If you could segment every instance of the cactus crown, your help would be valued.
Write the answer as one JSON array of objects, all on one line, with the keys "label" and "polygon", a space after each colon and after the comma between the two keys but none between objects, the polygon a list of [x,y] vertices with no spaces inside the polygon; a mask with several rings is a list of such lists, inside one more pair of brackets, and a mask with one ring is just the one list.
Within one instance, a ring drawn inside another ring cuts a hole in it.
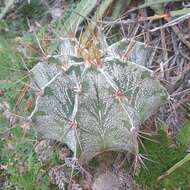
[{"label": "cactus crown", "polygon": [[[137,133],[139,126],[157,110],[167,97],[167,93],[157,80],[153,79],[150,71],[143,66],[143,61],[139,62],[139,55],[147,56],[148,51],[141,43],[135,44],[139,49],[138,54],[132,52],[129,57],[130,62],[125,60],[125,56],[129,43],[126,38],[110,46],[105,45],[103,49],[98,48],[97,44],[92,43],[91,48],[78,48],[79,52],[83,59],[76,56],[76,48],[78,44],[77,40],[64,39],[61,46],[64,51],[61,59],[65,62],[60,66],[53,64],[39,63],[32,69],[33,79],[33,87],[43,90],[43,95],[39,96],[36,101],[36,107],[31,115],[40,133],[47,138],[58,140],[67,144],[70,149],[84,162],[88,161],[101,152],[110,150],[121,151],[128,151],[134,154],[138,153]],[[137,64],[132,62],[137,60]]]}]

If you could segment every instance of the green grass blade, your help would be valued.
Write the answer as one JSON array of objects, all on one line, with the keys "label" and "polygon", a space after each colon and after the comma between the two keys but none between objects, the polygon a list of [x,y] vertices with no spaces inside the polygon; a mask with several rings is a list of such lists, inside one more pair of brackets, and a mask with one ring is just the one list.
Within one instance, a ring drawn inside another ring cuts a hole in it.
[{"label": "green grass blade", "polygon": [[5,4],[7,5],[5,6],[0,14],[0,20],[3,19],[6,14],[14,3],[14,0],[7,0],[9,1]]},{"label": "green grass blade", "polygon": [[[108,8],[113,2],[115,0],[106,0],[106,1],[104,0],[100,5],[95,14],[95,16],[91,19],[94,21],[102,19],[102,18],[105,13],[105,12]],[[96,23],[89,23],[89,24],[82,36],[81,41],[82,44],[85,44],[94,32],[96,25]]]},{"label": "green grass blade", "polygon": [[190,161],[190,154],[187,154],[183,159],[178,162],[168,170],[162,175],[160,177],[159,176],[157,180],[159,181],[165,177],[169,175],[181,166],[187,162]]}]

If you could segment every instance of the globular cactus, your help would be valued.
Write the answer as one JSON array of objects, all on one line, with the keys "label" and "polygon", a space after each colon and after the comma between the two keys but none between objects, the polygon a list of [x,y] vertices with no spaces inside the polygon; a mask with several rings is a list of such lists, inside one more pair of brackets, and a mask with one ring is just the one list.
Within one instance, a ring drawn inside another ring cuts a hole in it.
[{"label": "globular cactus", "polygon": [[[128,151],[133,154],[138,154],[138,145],[137,138],[139,126],[153,114],[154,114],[167,98],[167,93],[160,83],[152,77],[152,72],[142,65],[139,55],[133,53],[128,56],[130,61],[126,61],[124,56],[129,44],[126,38],[102,50],[97,48],[89,49],[81,49],[80,54],[82,58],[77,57],[75,51],[77,44],[76,40],[65,39],[62,43],[63,50],[62,65],[42,63],[37,64],[32,70],[33,76],[33,87],[41,91],[41,95],[36,99],[36,106],[31,115],[31,117],[36,125],[38,130],[44,137],[57,140],[67,144],[68,146],[82,162],[87,162],[96,155],[104,151]],[[139,54],[146,56],[148,51],[139,47]],[[133,63],[134,60],[139,63]]]}]

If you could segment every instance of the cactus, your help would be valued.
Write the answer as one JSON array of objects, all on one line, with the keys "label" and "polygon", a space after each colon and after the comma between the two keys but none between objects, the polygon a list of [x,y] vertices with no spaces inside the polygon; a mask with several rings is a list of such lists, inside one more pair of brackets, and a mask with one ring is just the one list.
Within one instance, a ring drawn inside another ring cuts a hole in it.
[{"label": "cactus", "polygon": [[[124,39],[110,46],[104,47],[104,51],[99,48],[93,48],[93,42],[91,45],[91,49],[80,48],[80,53],[81,57],[78,57],[75,52],[78,42],[72,39],[65,39],[62,43],[65,51],[62,57],[65,61],[62,65],[39,63],[32,69],[33,76],[32,85],[39,94],[36,100],[36,105],[30,117],[32,118],[38,130],[44,137],[57,140],[67,144],[70,149],[74,152],[74,156],[79,158],[82,163],[87,162],[99,153],[110,150],[115,151],[127,151],[136,155],[138,154],[138,144],[137,139],[139,126],[153,114],[154,114],[167,98],[167,93],[160,83],[152,77],[152,72],[141,64],[139,56],[132,52],[128,59],[131,61],[126,61],[123,56],[128,46],[128,40]],[[148,50],[143,49],[145,56]],[[138,64],[132,62],[137,60]]]}]

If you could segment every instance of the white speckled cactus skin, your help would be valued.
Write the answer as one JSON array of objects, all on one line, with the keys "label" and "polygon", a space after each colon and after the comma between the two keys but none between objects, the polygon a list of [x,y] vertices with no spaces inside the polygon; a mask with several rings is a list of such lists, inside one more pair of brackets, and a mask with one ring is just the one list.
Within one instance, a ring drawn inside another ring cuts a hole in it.
[{"label": "white speckled cactus skin", "polygon": [[[152,72],[143,66],[146,58],[142,58],[142,65],[140,62],[140,58],[137,52],[133,53],[130,58],[130,62],[122,61],[122,54],[127,46],[128,42],[124,39],[106,48],[105,57],[101,59],[101,65],[88,65],[84,62],[80,62],[74,61],[74,52],[71,45],[67,46],[64,57],[67,61],[67,68],[65,71],[56,65],[52,64],[39,63],[32,69],[33,77],[33,86],[44,90],[44,94],[37,99],[35,109],[33,113],[32,118],[38,130],[44,137],[57,140],[67,144],[70,149],[80,158],[82,162],[87,162],[96,155],[104,151],[112,150],[117,151],[128,151],[134,154],[138,154],[138,150],[137,135],[139,126],[147,119],[158,110],[160,106],[164,103],[168,96],[166,91],[157,80],[151,77]],[[139,52],[146,56],[147,50],[140,47]],[[138,64],[132,63],[134,59]]]}]

